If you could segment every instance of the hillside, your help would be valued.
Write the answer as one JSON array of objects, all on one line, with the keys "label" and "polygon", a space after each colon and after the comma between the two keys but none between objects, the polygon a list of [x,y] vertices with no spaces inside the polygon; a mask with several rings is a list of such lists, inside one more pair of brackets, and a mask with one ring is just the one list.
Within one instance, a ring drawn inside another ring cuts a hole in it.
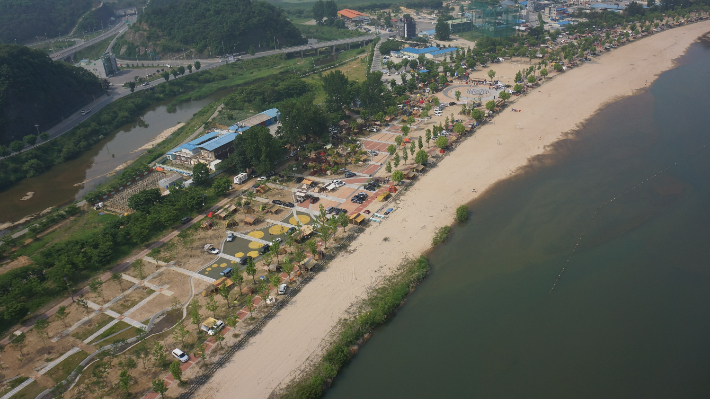
[{"label": "hillside", "polygon": [[0,45],[0,144],[7,144],[14,140],[21,140],[25,135],[38,134],[34,124],[39,124],[41,130],[45,130],[86,104],[102,91],[99,78],[82,68],[75,67],[62,62],[54,62],[41,51],[17,45]]},{"label": "hillside", "polygon": [[273,47],[276,42],[281,46],[289,46],[306,43],[300,32],[287,18],[283,11],[264,1],[236,0],[152,0],[137,22],[117,43],[116,47],[122,57],[135,57],[138,48],[142,58],[149,57],[145,53],[146,48],[155,55],[182,54],[184,49],[192,49],[198,54],[219,54],[249,51],[251,46],[256,50]]},{"label": "hillside", "polygon": [[69,33],[82,15],[91,9],[92,0],[2,0],[0,4],[0,42],[21,44],[36,41],[38,37],[47,37],[51,38]]}]

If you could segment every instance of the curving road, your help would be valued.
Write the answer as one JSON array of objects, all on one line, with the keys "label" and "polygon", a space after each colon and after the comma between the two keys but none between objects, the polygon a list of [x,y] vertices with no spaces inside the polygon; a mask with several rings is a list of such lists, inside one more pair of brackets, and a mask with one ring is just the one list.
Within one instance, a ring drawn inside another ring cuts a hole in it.
[{"label": "curving road", "polygon": [[[66,49],[61,50],[49,55],[52,60],[59,60],[69,56],[78,51],[92,45],[105,39],[113,35],[116,35],[124,30],[127,26],[125,20],[109,30],[98,36],[88,41],[83,41],[80,43]],[[133,18],[131,21],[135,22],[135,17],[131,17]]]}]

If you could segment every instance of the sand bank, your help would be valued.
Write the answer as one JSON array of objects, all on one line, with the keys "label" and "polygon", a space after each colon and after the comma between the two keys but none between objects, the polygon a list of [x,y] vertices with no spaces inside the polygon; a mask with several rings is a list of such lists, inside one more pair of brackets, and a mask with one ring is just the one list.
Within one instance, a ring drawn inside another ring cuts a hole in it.
[{"label": "sand bank", "polygon": [[368,289],[396,266],[406,256],[417,256],[429,248],[433,234],[438,227],[452,222],[456,207],[473,199],[477,194],[470,191],[475,187],[479,193],[527,164],[530,158],[545,151],[545,146],[558,140],[588,118],[603,105],[647,87],[659,73],[673,67],[673,59],[679,57],[696,38],[710,30],[710,20],[657,34],[598,57],[594,61],[559,76],[518,101],[513,107],[524,110],[520,113],[504,112],[488,125],[479,130],[436,168],[423,177],[403,197],[399,208],[381,225],[372,225],[351,245],[352,253],[341,256],[299,293],[284,310],[280,312],[197,393],[199,398],[232,398],[237,391],[240,398],[266,398],[273,391],[293,378],[304,364],[318,356],[322,343],[350,305],[367,294]]},{"label": "sand bank", "polygon": [[[180,128],[186,124],[182,122],[171,128],[165,130],[159,134],[152,140],[144,145],[131,152],[138,152],[138,151],[150,149],[154,147],[165,139],[167,138]],[[117,170],[123,168],[125,164],[118,167]],[[129,165],[132,161],[128,162]]]}]

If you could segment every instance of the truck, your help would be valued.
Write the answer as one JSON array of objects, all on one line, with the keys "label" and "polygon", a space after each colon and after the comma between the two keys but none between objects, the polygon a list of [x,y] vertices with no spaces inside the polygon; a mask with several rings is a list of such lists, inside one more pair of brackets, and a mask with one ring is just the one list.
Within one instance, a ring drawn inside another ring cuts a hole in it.
[{"label": "truck", "polygon": [[204,331],[209,335],[214,335],[225,326],[225,322],[210,317],[203,321],[200,326],[200,329]]},{"label": "truck", "polygon": [[245,183],[249,178],[247,173],[241,173],[234,177],[234,184],[236,184],[240,185]]}]

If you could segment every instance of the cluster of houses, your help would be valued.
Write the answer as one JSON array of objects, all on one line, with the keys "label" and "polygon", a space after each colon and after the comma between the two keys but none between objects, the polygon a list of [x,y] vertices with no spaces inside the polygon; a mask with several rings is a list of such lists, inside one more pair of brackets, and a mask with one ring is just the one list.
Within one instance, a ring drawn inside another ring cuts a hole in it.
[{"label": "cluster of houses", "polygon": [[165,154],[170,163],[188,166],[190,169],[198,163],[202,163],[207,164],[211,171],[216,170],[216,165],[234,152],[234,141],[237,136],[251,127],[260,125],[265,126],[273,125],[279,121],[280,113],[277,108],[273,108],[243,120],[225,130],[217,129],[212,131],[189,142],[183,144],[171,150]]}]

